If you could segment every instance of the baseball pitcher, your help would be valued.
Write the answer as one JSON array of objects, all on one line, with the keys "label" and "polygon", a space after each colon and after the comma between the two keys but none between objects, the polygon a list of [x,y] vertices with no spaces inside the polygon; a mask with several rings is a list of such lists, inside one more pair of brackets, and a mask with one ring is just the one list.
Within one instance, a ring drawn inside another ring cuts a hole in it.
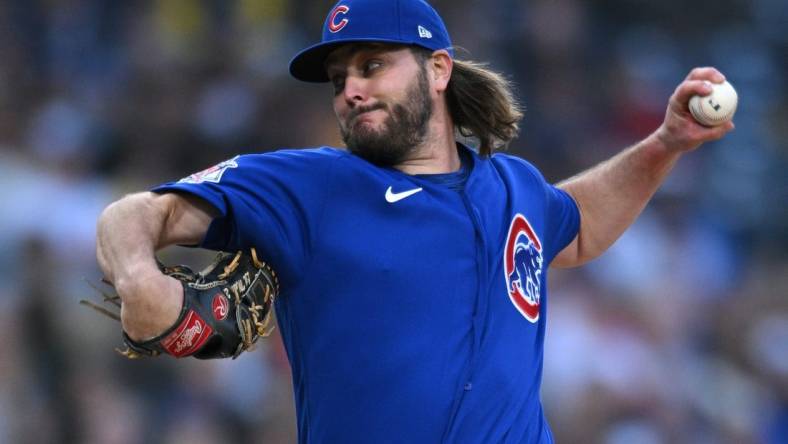
[{"label": "baseball pitcher", "polygon": [[[269,330],[268,317],[273,309],[291,365],[300,443],[551,443],[553,438],[539,398],[550,266],[572,268],[603,253],[637,217],[678,159],[707,141],[718,139],[734,128],[731,123],[708,129],[694,121],[687,107],[691,95],[710,93],[708,82],[722,83],[724,76],[713,68],[696,68],[680,83],[668,102],[664,122],[649,137],[595,167],[553,187],[528,161],[496,151],[515,137],[522,114],[505,79],[480,64],[455,58],[449,34],[439,14],[423,0],[341,0],[328,12],[320,42],[296,54],[289,71],[298,80],[331,84],[333,107],[346,147],[319,147],[236,156],[202,172],[125,197],[107,207],[98,222],[98,262],[120,297],[121,319],[128,354],[207,358],[236,357]],[[210,269],[199,273],[156,263],[155,251],[175,243],[225,252]],[[472,147],[457,141],[475,139]]]}]

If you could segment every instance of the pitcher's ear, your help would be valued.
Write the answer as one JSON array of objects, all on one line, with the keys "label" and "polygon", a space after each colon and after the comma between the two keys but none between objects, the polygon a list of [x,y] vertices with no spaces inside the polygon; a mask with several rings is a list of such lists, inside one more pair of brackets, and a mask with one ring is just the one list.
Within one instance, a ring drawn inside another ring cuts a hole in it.
[{"label": "pitcher's ear", "polygon": [[428,62],[429,64],[429,71],[433,82],[436,84],[438,91],[444,91],[447,89],[453,67],[453,60],[447,50],[435,50],[432,54]]}]

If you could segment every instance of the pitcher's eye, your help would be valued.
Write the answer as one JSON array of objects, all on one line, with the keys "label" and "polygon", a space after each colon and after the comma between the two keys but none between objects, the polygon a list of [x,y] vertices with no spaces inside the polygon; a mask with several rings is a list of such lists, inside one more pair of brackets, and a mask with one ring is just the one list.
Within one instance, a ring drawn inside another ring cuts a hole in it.
[{"label": "pitcher's eye", "polygon": [[367,61],[364,65],[364,74],[368,74],[378,69],[383,66],[383,64],[380,60],[372,59],[374,60]]}]

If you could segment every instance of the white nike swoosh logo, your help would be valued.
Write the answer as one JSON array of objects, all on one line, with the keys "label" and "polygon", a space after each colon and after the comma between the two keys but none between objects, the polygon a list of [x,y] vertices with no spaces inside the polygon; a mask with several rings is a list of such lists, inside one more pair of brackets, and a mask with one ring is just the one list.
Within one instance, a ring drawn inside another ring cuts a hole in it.
[{"label": "white nike swoosh logo", "polygon": [[417,188],[397,193],[394,193],[390,185],[387,190],[385,195],[386,201],[390,203],[394,203],[413,195],[423,190],[421,188]]}]

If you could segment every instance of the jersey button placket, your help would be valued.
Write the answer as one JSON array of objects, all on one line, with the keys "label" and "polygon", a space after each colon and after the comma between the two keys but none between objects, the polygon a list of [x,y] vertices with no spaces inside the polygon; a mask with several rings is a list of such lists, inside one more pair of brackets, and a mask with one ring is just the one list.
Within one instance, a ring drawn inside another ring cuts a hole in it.
[{"label": "jersey button placket", "polygon": [[468,215],[474,227],[477,271],[477,287],[472,326],[473,341],[470,359],[465,374],[465,382],[453,406],[449,422],[442,442],[447,442],[462,404],[464,395],[473,389],[472,377],[476,366],[484,320],[486,316],[487,302],[485,290],[487,279],[487,264],[486,253],[487,249],[479,211],[470,200],[466,191],[461,194]]}]

